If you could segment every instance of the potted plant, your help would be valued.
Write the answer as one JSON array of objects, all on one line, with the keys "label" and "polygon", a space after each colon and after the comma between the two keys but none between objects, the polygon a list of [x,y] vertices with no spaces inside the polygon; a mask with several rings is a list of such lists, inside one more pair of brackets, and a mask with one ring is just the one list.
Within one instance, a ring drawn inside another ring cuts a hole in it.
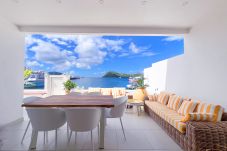
[{"label": "potted plant", "polygon": [[145,84],[144,83],[145,78],[143,77],[139,78],[136,82],[137,87],[136,88],[136,93],[137,99],[142,100],[144,100],[147,95],[146,91],[146,87],[149,87],[147,86],[149,85]]},{"label": "potted plant", "polygon": [[71,81],[72,80],[66,80],[68,81],[64,82],[64,87],[66,94],[69,94],[71,90],[72,89],[78,86],[77,85],[77,84]]}]

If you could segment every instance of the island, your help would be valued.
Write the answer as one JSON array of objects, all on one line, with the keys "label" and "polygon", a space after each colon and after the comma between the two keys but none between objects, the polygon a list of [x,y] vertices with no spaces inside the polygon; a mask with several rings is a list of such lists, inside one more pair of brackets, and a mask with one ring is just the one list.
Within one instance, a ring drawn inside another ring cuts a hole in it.
[{"label": "island", "polygon": [[141,76],[144,74],[138,73],[133,74],[121,73],[113,71],[108,71],[110,72],[106,72],[103,77],[110,77],[123,78],[136,77]]}]

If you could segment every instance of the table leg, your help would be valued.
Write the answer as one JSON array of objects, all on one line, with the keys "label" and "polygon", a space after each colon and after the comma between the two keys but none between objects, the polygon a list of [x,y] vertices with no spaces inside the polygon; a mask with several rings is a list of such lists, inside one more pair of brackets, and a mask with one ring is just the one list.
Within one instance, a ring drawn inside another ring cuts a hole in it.
[{"label": "table leg", "polygon": [[37,140],[38,136],[38,131],[37,131],[33,129],[32,131],[31,140],[29,148],[29,150],[33,150],[36,149]]},{"label": "table leg", "polygon": [[99,133],[100,131],[99,138],[99,147],[100,149],[104,149],[104,140],[105,126],[105,117],[104,116],[105,112],[105,108],[101,108],[102,112],[101,113],[100,125],[100,129]]},{"label": "table leg", "polygon": [[136,105],[137,109],[137,113],[139,117],[140,114],[140,106]]}]

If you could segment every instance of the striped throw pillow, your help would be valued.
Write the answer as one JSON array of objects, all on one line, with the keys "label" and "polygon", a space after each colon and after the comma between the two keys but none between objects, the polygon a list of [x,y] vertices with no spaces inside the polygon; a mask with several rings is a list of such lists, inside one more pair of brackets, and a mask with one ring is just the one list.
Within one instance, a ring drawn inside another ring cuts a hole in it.
[{"label": "striped throw pillow", "polygon": [[220,105],[209,104],[205,103],[200,103],[197,108],[197,112],[200,113],[206,113],[215,114],[217,115],[215,121],[221,121],[222,116],[224,111],[224,107],[223,109]]},{"label": "striped throw pillow", "polygon": [[158,96],[157,101],[161,103],[162,104],[166,105],[168,102],[169,98],[169,94],[164,92],[161,92]]},{"label": "striped throw pillow", "polygon": [[197,104],[197,102],[190,101],[184,100],[177,112],[182,115],[187,115],[185,114],[192,113],[194,111]]},{"label": "striped throw pillow", "polygon": [[183,98],[179,96],[175,95],[171,95],[169,98],[169,100],[167,106],[167,107],[176,111],[178,110],[180,106],[183,101]]},{"label": "striped throw pillow", "polygon": [[216,114],[204,113],[189,113],[181,119],[181,122],[194,121],[205,121],[212,122],[216,122],[217,116]]},{"label": "striped throw pillow", "polygon": [[157,101],[157,95],[155,94],[151,95],[148,95],[149,101]]}]

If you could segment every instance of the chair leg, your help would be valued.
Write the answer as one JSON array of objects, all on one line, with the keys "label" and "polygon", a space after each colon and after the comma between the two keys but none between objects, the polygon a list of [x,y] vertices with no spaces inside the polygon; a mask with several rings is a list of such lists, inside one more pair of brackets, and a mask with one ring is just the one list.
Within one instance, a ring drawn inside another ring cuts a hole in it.
[{"label": "chair leg", "polygon": [[98,124],[97,130],[98,128],[97,132],[98,130],[98,144],[99,142],[100,130],[100,125]]},{"label": "chair leg", "polygon": [[70,143],[71,138],[72,134],[72,131],[71,131],[68,139],[68,143]]},{"label": "chair leg", "polygon": [[123,133],[125,141],[126,141],[126,137],[123,125],[122,120],[120,117],[120,121]]},{"label": "chair leg", "polygon": [[57,133],[57,128],[55,131],[55,151],[57,150],[57,140],[58,142]]},{"label": "chair leg", "polygon": [[67,137],[69,140],[69,129],[68,122],[66,126],[67,126]]},{"label": "chair leg", "polygon": [[32,133],[31,140],[29,148],[29,150],[33,150],[36,149],[37,140],[38,136],[38,131],[33,129],[32,128]]},{"label": "chair leg", "polygon": [[91,137],[92,149],[94,151],[94,147],[93,134],[91,129]]},{"label": "chair leg", "polygon": [[44,130],[44,143],[43,141],[44,145],[46,141],[46,134],[45,136],[46,132]]},{"label": "chair leg", "polygon": [[25,137],[31,122],[30,119],[29,121],[26,128],[21,141],[21,144],[23,144],[23,141]]},{"label": "chair leg", "polygon": [[76,145],[77,136],[77,132],[75,130],[75,143]]}]

